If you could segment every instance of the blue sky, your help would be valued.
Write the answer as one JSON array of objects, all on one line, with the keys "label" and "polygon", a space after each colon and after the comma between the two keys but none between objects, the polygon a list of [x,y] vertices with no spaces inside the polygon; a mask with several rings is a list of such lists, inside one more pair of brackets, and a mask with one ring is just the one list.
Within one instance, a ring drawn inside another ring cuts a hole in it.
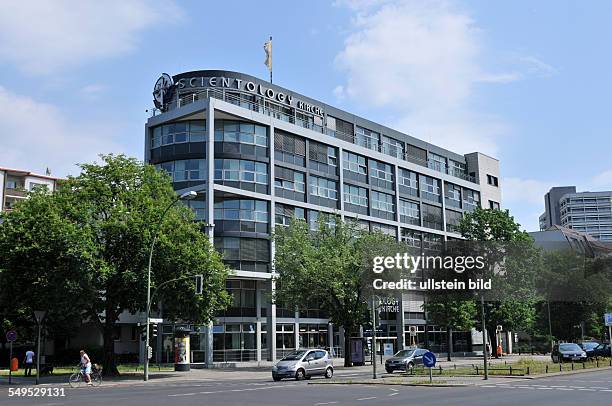
[{"label": "blue sky", "polygon": [[274,79],[278,84],[461,153],[480,150],[501,160],[503,203],[527,230],[537,230],[537,217],[543,210],[543,194],[553,185],[576,185],[579,190],[612,189],[612,151],[610,109],[612,58],[610,51],[612,3],[605,1],[412,1],[343,0],[333,1],[220,1],[89,1],[19,2],[0,0],[0,165],[43,172],[48,166],[56,176],[77,172],[74,163],[94,160],[99,152],[120,152],[143,158],[143,127],[150,107],[152,86],[160,73],[213,68],[235,70],[266,78],[262,45],[270,34],[274,37]]}]

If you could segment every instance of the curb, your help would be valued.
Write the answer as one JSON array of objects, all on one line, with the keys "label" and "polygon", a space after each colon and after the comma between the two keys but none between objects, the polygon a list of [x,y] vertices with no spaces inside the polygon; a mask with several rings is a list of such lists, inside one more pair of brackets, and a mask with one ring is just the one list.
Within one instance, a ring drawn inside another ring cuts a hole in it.
[{"label": "curb", "polygon": [[584,369],[580,369],[572,371],[553,372],[553,373],[533,375],[530,379],[540,379],[550,377],[581,374],[591,372],[603,371],[612,370],[612,367],[606,367],[596,368]]},{"label": "curb", "polygon": [[322,381],[320,382],[308,382],[308,385],[371,385],[403,386],[436,387],[465,387],[476,386],[475,384],[467,383],[459,383],[455,384],[449,383],[439,384],[417,383],[412,383],[392,382],[394,383],[379,381],[375,382],[371,381],[344,381],[328,382]]}]

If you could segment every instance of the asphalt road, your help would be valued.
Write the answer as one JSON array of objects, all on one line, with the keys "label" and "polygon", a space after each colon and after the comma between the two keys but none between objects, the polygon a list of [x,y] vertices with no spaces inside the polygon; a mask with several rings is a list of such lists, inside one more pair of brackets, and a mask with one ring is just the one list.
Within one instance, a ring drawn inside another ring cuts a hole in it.
[{"label": "asphalt road", "polygon": [[239,405],[305,405],[309,406],[338,405],[396,405],[400,404],[489,406],[518,405],[612,405],[612,369],[573,375],[560,376],[534,380],[511,379],[467,387],[417,387],[382,385],[316,385],[317,378],[312,378],[311,383],[290,381],[274,382],[270,379],[261,380],[231,381],[210,380],[180,383],[174,382],[121,385],[105,384],[98,388],[83,387],[75,389],[65,387],[65,397],[25,398],[9,398],[6,386],[0,390],[0,405],[102,405],[106,406],[133,405]]}]

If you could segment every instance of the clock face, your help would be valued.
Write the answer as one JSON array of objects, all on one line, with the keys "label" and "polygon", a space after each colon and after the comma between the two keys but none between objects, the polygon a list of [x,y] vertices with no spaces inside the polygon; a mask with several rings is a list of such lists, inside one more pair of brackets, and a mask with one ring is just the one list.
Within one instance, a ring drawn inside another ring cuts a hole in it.
[{"label": "clock face", "polygon": [[164,105],[165,98],[173,84],[172,79],[167,73],[163,73],[157,81],[156,81],[153,92],[154,100],[156,106],[160,107]]}]

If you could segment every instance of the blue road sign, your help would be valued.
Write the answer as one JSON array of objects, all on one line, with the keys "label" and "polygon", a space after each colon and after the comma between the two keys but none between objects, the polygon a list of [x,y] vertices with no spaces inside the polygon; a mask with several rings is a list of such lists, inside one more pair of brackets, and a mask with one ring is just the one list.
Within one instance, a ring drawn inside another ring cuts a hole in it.
[{"label": "blue road sign", "polygon": [[426,352],[423,356],[423,363],[425,367],[431,368],[435,366],[436,362],[436,358],[434,353],[430,352]]},{"label": "blue road sign", "polygon": [[8,342],[12,342],[16,341],[17,337],[17,335],[16,331],[12,330],[11,330],[6,333],[6,338]]},{"label": "blue road sign", "polygon": [[608,326],[612,326],[612,313],[609,313],[605,314],[605,325]]}]

